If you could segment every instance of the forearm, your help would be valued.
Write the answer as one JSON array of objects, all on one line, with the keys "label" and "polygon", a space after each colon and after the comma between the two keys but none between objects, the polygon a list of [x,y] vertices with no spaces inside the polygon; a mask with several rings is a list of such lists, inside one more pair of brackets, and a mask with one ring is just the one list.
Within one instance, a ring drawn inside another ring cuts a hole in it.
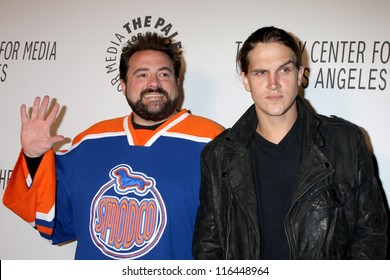
[{"label": "forearm", "polygon": [[13,170],[12,175],[4,193],[3,200],[4,205],[27,222],[35,223],[36,213],[46,213],[50,211],[54,204],[55,200],[56,185],[55,168],[54,152],[52,151],[47,152],[42,158],[39,164],[39,169],[36,170],[34,182],[32,181],[30,171],[25,158],[22,150]]}]

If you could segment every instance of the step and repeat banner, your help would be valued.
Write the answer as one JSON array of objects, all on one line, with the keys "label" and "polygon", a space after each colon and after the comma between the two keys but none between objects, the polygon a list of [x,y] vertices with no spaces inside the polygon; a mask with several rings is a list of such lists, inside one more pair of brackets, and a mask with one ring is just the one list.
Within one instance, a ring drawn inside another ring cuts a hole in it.
[{"label": "step and repeat banner", "polygon": [[[273,25],[291,32],[298,39],[304,58],[305,72],[301,93],[316,112],[326,115],[336,115],[358,124],[364,129],[373,156],[378,175],[386,200],[390,198],[390,130],[389,126],[390,86],[390,18],[388,14],[390,4],[388,0],[271,1],[257,0],[212,1],[208,0],[187,1],[165,0],[132,1],[126,0],[99,1],[0,0],[0,196],[2,196],[20,150],[20,105],[24,103],[30,106],[36,96],[49,95],[62,105],[59,120],[55,127],[55,132],[71,138],[97,121],[129,114],[130,110],[120,88],[118,67],[121,48],[126,41],[131,40],[146,31],[155,31],[175,39],[183,49],[185,64],[182,92],[182,106],[195,113],[212,119],[229,128],[252,103],[250,96],[244,89],[236,69],[235,60],[236,54],[245,39],[259,27]],[[53,247],[28,225],[0,204],[0,259],[73,259],[75,243]],[[68,148],[70,143],[65,143],[61,148]]]}]

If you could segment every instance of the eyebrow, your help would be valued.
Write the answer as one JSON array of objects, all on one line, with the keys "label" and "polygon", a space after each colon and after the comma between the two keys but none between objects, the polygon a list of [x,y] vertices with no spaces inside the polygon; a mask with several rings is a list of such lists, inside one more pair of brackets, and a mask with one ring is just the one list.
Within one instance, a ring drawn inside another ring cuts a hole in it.
[{"label": "eyebrow", "polygon": [[[283,68],[285,66],[289,65],[291,62],[294,66],[294,62],[293,60],[289,60],[277,67],[277,69]],[[258,68],[253,69],[251,72],[256,72],[266,70],[268,69]]]},{"label": "eyebrow", "polygon": [[[133,74],[137,74],[137,73],[145,71],[149,71],[150,69],[151,68],[144,67],[143,68],[139,68],[134,71]],[[173,73],[172,69],[171,69],[167,66],[166,66],[159,68],[158,71],[162,71],[166,70],[172,73]]]},{"label": "eyebrow", "polygon": [[294,64],[294,61],[293,60],[289,60],[277,68],[281,68],[291,63]]}]

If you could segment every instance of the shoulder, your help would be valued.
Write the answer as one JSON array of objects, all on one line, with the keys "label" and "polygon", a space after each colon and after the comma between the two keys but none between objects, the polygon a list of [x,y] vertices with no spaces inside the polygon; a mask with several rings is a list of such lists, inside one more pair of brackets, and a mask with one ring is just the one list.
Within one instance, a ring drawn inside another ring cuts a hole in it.
[{"label": "shoulder", "polygon": [[324,138],[325,142],[332,143],[341,147],[347,147],[351,148],[356,147],[364,147],[368,145],[369,140],[367,135],[363,128],[352,122],[344,119],[340,117],[333,115],[329,117],[321,115],[318,116],[319,124],[318,131],[323,138]]},{"label": "shoulder", "polygon": [[127,118],[126,116],[124,117],[120,117],[112,119],[104,120],[96,123],[91,126],[76,136],[73,141],[73,145],[79,142],[84,138],[89,135],[93,135],[105,133],[119,133],[124,131],[124,120],[125,122]]},{"label": "shoulder", "polygon": [[361,128],[356,124],[352,122],[335,115],[327,116],[321,115],[317,115],[318,120],[319,119],[321,126],[328,128],[332,130],[337,130],[344,131],[355,132],[361,131]]},{"label": "shoulder", "polygon": [[218,123],[212,120],[211,119],[196,115],[192,115],[191,112],[187,119],[188,122],[191,123],[199,125],[213,129],[222,131],[223,129],[224,131],[224,127]]},{"label": "shoulder", "polygon": [[180,122],[170,129],[170,132],[174,132],[183,133],[195,136],[202,137],[208,137],[212,139],[214,138],[224,130],[223,126],[212,120],[201,116],[193,115],[188,111],[186,117]]},{"label": "shoulder", "polygon": [[226,148],[230,140],[230,134],[231,128],[228,128],[223,131],[219,134],[211,141],[204,147],[203,154],[211,155],[212,154],[221,154]]}]

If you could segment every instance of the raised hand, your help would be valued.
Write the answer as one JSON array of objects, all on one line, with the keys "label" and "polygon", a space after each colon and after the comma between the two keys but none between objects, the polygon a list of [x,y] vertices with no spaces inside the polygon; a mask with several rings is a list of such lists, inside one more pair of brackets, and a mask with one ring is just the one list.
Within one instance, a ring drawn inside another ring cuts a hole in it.
[{"label": "raised hand", "polygon": [[60,106],[57,102],[49,113],[47,111],[50,98],[46,95],[41,102],[40,96],[35,98],[30,119],[27,114],[26,105],[23,104],[20,109],[22,125],[21,134],[21,143],[25,155],[29,157],[38,157],[53,148],[54,144],[64,140],[64,136],[60,135],[51,136],[50,133],[52,124],[53,124],[57,116]]}]

